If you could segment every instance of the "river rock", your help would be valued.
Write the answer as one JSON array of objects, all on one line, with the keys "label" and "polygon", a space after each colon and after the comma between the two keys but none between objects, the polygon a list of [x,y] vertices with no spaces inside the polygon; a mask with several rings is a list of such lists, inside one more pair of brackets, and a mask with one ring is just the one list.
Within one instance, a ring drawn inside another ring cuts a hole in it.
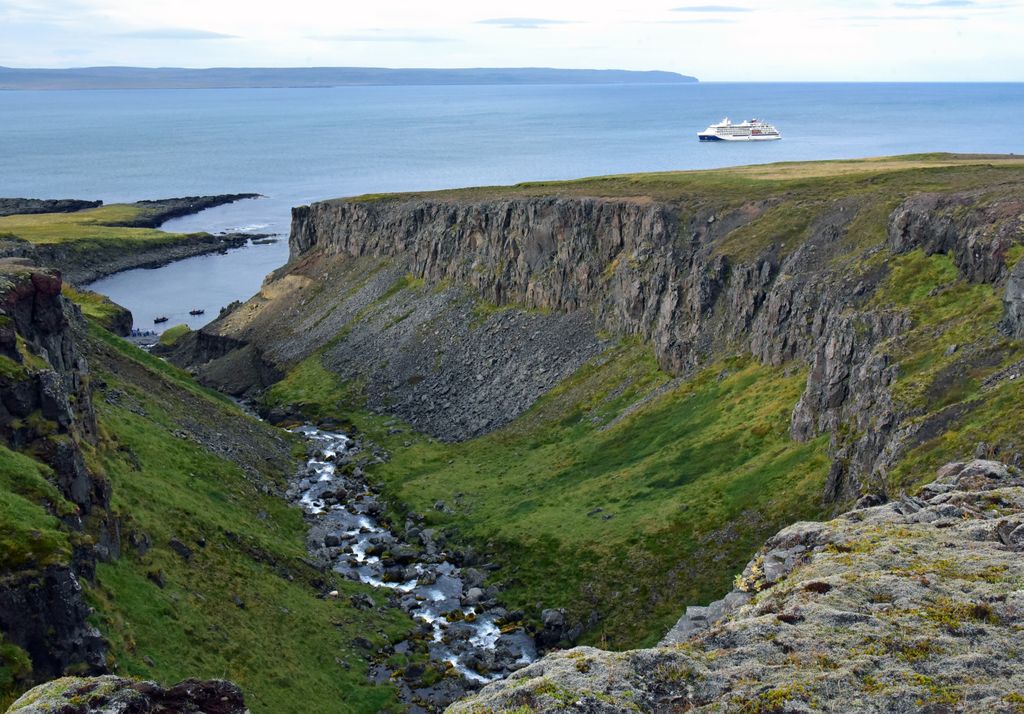
[{"label": "river rock", "polygon": [[[494,614],[480,614],[462,609],[490,604],[498,594],[497,587],[466,587],[467,580],[482,583],[486,574],[479,570],[462,571],[436,552],[435,531],[419,526],[420,518],[408,517],[404,534],[427,545],[423,552],[411,542],[401,540],[373,506],[376,502],[362,477],[347,468],[364,448],[340,435],[303,427],[296,430],[309,439],[311,462],[293,478],[290,499],[303,505],[312,514],[306,545],[318,560],[350,580],[368,582],[389,590],[388,607],[399,607],[417,619],[412,639],[426,649],[435,667],[457,665],[438,681],[427,686],[421,680],[427,672],[419,665],[394,669],[383,659],[386,655],[410,651],[409,642],[382,650],[370,669],[371,681],[395,684],[398,695],[410,712],[420,708],[424,701],[435,710],[474,686],[472,677],[494,678],[514,671],[537,657],[533,642],[522,627],[499,637],[495,646],[477,637],[491,631]],[[324,494],[335,493],[343,480],[350,497],[327,511],[318,506]],[[317,474],[319,456],[335,453],[336,470],[323,481]],[[351,606],[359,609],[376,608],[375,600],[364,592],[351,596]],[[352,644],[372,651],[372,641],[359,637]]]}]

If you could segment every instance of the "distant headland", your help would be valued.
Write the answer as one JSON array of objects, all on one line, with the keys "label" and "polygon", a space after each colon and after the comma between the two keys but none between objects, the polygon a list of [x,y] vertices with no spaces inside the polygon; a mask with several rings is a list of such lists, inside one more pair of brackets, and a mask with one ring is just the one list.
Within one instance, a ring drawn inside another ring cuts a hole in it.
[{"label": "distant headland", "polygon": [[340,86],[463,85],[612,84],[695,83],[697,78],[668,71],[649,71],[531,68],[402,69],[363,67],[255,68],[214,68],[204,69],[123,67],[112,66],[60,69],[14,68],[0,67],[0,89],[53,90],[62,89],[143,89],[330,87]]}]

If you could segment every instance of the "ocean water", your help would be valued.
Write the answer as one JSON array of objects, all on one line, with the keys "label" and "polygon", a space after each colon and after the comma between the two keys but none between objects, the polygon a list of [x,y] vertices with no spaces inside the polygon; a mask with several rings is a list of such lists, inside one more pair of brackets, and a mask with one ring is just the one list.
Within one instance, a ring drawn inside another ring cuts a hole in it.
[{"label": "ocean water", "polygon": [[[1024,84],[777,84],[703,83],[688,85],[364,87],[325,89],[150,90],[0,92],[0,196],[89,198],[114,201],[235,192],[259,192],[267,197],[216,209],[165,224],[167,230],[240,230],[287,234],[291,206],[326,198],[372,192],[417,190],[643,171],[704,168],[781,161],[859,157],[935,151],[1024,153],[1024,135],[1015,129],[1024,113]],[[128,271],[93,286],[133,310],[137,326],[148,327],[157,314],[197,326],[228,302],[255,294],[264,276],[288,258],[284,240],[271,246],[252,246],[223,255],[197,258],[153,270]],[[722,117],[766,119],[781,129],[783,141],[762,143],[698,143],[695,133]],[[207,309],[205,318],[192,319],[186,314],[192,306]]]}]

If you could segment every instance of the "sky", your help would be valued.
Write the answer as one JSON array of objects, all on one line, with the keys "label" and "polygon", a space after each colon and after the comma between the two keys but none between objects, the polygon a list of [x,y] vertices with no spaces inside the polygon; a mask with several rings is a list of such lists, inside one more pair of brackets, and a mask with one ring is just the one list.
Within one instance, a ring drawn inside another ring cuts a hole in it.
[{"label": "sky", "polygon": [[226,0],[0,0],[0,67],[75,67],[105,65],[200,67],[229,66],[530,67],[656,69],[694,75],[705,81],[1024,81],[1024,0],[894,0],[855,2],[835,0],[761,0],[723,4],[686,3],[681,0],[418,0],[372,0],[289,0],[285,2]]}]

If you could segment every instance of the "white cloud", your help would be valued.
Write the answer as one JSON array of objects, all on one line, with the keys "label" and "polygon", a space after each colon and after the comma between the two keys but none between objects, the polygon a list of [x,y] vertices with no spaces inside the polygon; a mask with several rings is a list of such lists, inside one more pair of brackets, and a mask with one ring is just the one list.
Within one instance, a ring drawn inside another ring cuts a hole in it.
[{"label": "white cloud", "polygon": [[238,36],[204,30],[185,28],[154,28],[150,29],[112,33],[112,37],[154,40],[209,40],[230,39]]},{"label": "white cloud", "polygon": [[502,18],[490,18],[476,21],[478,24],[487,25],[491,25],[507,29],[539,29],[550,26],[557,25],[572,24],[572,21],[543,18],[504,17]]},{"label": "white cloud", "polygon": [[672,8],[672,12],[709,13],[737,13],[750,12],[751,8],[744,6],[718,5],[689,5]]},{"label": "white cloud", "polygon": [[1024,80],[1024,45],[1016,36],[1024,25],[1024,6],[1015,0],[781,0],[768,4],[726,0],[726,4],[656,0],[634,0],[628,4],[595,3],[591,0],[376,0],[372,3],[331,0],[291,0],[287,3],[255,3],[247,0],[0,0],[0,66],[73,66],[114,64],[153,66],[288,66],[321,65],[417,67],[543,66],[673,70],[709,80]]}]

